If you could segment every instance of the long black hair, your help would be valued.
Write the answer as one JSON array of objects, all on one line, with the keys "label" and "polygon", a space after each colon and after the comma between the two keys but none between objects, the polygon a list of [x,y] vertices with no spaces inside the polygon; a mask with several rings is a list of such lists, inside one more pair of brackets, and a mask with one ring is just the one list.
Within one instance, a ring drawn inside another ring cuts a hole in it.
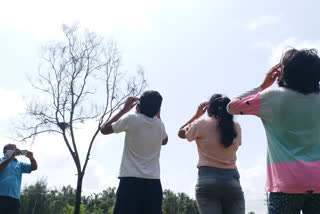
[{"label": "long black hair", "polygon": [[314,93],[315,92],[319,92],[320,70],[320,59],[315,49],[305,49],[299,50],[292,48],[284,53],[281,59],[282,70],[282,74],[279,79],[278,84],[281,87],[289,88],[304,94]]},{"label": "long black hair", "polygon": [[212,117],[216,118],[218,121],[218,127],[220,131],[221,135],[221,142],[225,147],[229,147],[233,142],[234,138],[236,138],[237,134],[235,128],[235,126],[233,120],[233,115],[229,114],[226,109],[227,104],[231,101],[230,100],[229,98],[220,94],[214,94],[210,99],[208,105],[208,107],[207,111],[209,116]]}]

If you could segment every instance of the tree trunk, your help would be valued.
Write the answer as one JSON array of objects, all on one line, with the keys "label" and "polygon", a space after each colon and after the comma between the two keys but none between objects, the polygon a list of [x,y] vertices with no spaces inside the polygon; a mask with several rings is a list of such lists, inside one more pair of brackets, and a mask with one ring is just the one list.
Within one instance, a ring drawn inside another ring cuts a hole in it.
[{"label": "tree trunk", "polygon": [[75,207],[74,214],[80,214],[81,197],[82,189],[83,175],[84,174],[80,173],[78,175],[77,185],[76,194]]}]

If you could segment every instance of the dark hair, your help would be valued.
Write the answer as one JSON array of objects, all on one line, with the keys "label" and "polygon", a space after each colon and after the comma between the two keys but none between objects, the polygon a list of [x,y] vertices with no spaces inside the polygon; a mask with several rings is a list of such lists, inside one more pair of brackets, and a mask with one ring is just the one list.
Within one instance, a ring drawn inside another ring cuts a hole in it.
[{"label": "dark hair", "polygon": [[233,120],[233,115],[229,114],[226,109],[227,104],[231,101],[230,100],[229,98],[220,94],[214,94],[210,99],[208,104],[208,108],[207,111],[209,116],[212,117],[212,116],[218,120],[218,127],[220,131],[221,135],[221,141],[222,143],[225,147],[229,147],[233,142],[234,138],[236,138],[237,134],[235,128]]},{"label": "dark hair", "polygon": [[5,154],[7,150],[8,150],[12,147],[16,145],[14,144],[9,144],[5,145],[3,149],[3,153]]},{"label": "dark hair", "polygon": [[141,95],[140,100],[139,109],[140,107],[140,113],[152,118],[159,112],[161,106],[162,100],[162,96],[156,91],[148,90],[150,91],[146,91]]},{"label": "dark hair", "polygon": [[299,50],[292,48],[284,53],[282,57],[280,62],[282,66],[282,74],[279,79],[278,84],[281,87],[289,88],[304,94],[307,94],[315,92],[319,92],[320,70],[320,59],[317,54],[317,50],[313,49],[305,49]]}]

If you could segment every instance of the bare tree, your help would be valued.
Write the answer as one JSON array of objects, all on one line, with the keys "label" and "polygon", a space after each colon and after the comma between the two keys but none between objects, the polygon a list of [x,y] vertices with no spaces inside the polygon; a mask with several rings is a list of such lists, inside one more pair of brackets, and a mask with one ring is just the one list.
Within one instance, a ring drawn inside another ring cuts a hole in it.
[{"label": "bare tree", "polygon": [[[137,74],[127,79],[127,72],[120,72],[121,60],[116,44],[111,42],[105,44],[102,38],[91,32],[79,32],[77,25],[69,26],[63,25],[64,41],[51,43],[43,49],[42,65],[40,66],[37,80],[32,82],[32,86],[41,92],[46,99],[38,99],[29,103],[23,119],[24,123],[20,127],[19,137],[24,141],[29,140],[33,141],[37,135],[44,133],[54,133],[61,136],[74,162],[77,172],[77,183],[75,205],[75,214],[80,214],[81,194],[83,180],[90,156],[92,147],[104,121],[110,119],[114,112],[118,110],[128,96],[136,96],[140,94],[145,87],[146,83],[142,69],[138,69]],[[79,138],[77,138],[75,130],[80,123],[85,123],[90,120],[96,120],[96,127],[94,132],[90,136],[91,140],[88,142],[86,154],[82,159],[79,155],[78,146]]]}]

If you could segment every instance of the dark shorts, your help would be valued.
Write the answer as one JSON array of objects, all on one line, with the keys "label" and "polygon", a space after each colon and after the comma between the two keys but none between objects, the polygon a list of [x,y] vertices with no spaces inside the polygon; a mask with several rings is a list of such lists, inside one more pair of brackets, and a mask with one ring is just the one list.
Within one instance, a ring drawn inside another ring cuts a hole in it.
[{"label": "dark shorts", "polygon": [[245,204],[244,195],[240,183],[239,179],[240,177],[238,171],[235,169],[226,169],[211,167],[200,167],[196,187],[196,198],[200,213],[203,214],[245,214]]},{"label": "dark shorts", "polygon": [[269,204],[268,208],[269,214],[300,214],[301,211],[303,211],[303,214],[319,214],[320,212],[320,194],[292,194],[277,192],[275,193],[270,193],[269,198]]},{"label": "dark shorts", "polygon": [[19,212],[20,205],[20,201],[17,199],[11,197],[5,196],[0,196],[0,214],[18,214]]},{"label": "dark shorts", "polygon": [[162,190],[160,179],[147,179],[139,178],[128,177],[124,178],[120,178],[119,188],[117,189],[115,206],[113,214],[161,214],[162,200],[163,199]]}]

